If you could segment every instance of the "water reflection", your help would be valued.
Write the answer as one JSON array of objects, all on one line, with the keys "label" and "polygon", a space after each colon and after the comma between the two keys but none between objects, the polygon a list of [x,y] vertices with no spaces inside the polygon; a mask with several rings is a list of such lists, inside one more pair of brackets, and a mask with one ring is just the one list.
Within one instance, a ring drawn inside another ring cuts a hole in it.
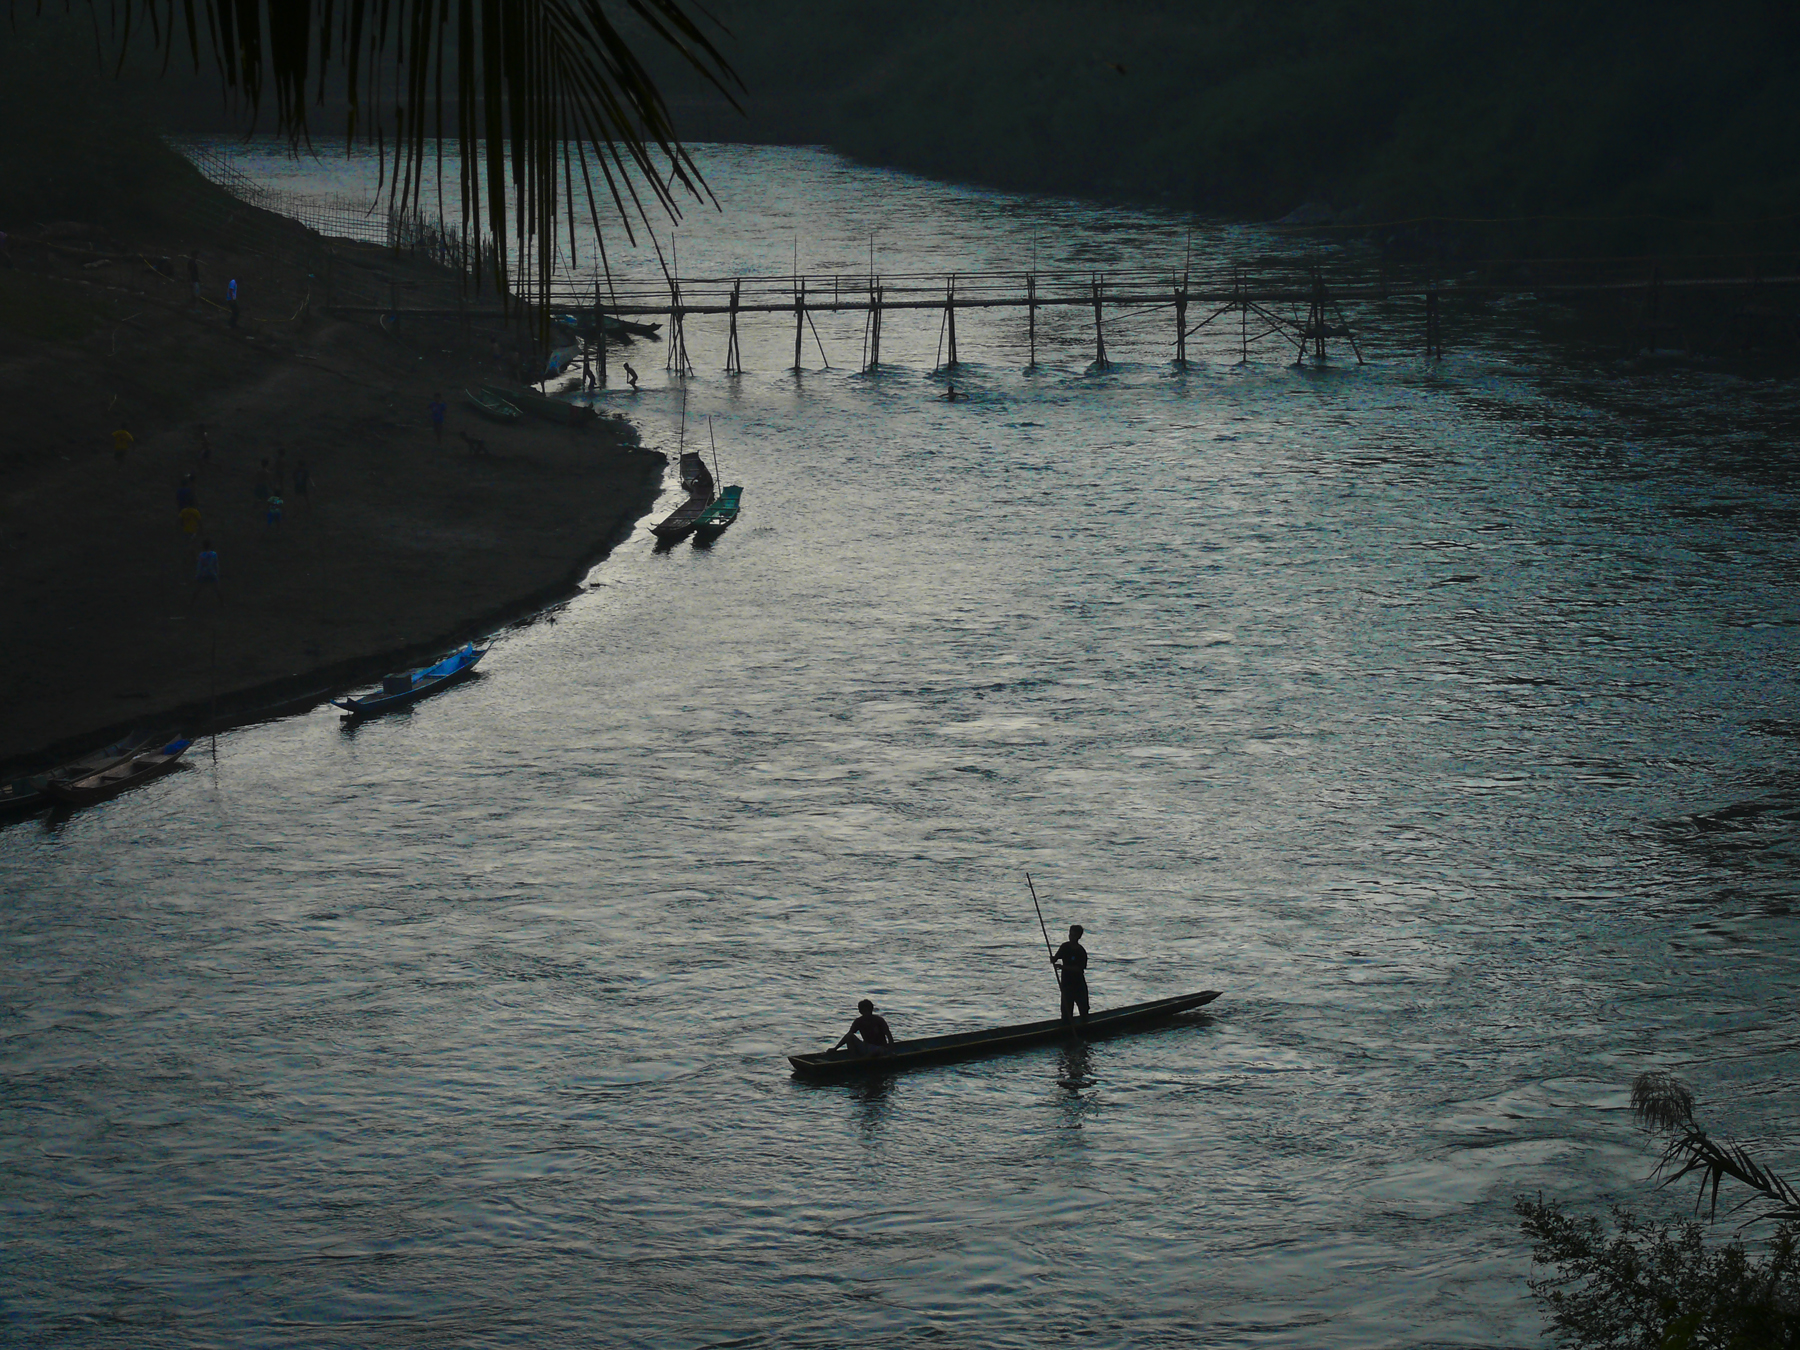
[{"label": "water reflection", "polygon": [[1092,1106],[1091,1091],[1097,1084],[1091,1072],[1092,1047],[1079,1032],[1071,1031],[1065,1043],[1058,1049],[1056,1082],[1059,1094],[1062,1122],[1065,1128],[1080,1130]]}]

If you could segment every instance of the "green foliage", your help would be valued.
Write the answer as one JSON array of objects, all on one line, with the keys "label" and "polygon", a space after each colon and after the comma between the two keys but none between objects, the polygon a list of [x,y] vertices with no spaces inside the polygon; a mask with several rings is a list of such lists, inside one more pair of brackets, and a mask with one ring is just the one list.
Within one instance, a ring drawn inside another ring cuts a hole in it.
[{"label": "green foliage", "polygon": [[1755,1254],[1739,1240],[1709,1245],[1704,1224],[1695,1221],[1652,1228],[1623,1209],[1613,1209],[1613,1231],[1595,1217],[1579,1218],[1540,1198],[1520,1198],[1515,1207],[1534,1246],[1534,1260],[1555,1273],[1532,1278],[1529,1286],[1545,1307],[1554,1330],[1568,1343],[1584,1350],[1784,1350],[1800,1346],[1800,1226],[1779,1225],[1763,1251]]}]

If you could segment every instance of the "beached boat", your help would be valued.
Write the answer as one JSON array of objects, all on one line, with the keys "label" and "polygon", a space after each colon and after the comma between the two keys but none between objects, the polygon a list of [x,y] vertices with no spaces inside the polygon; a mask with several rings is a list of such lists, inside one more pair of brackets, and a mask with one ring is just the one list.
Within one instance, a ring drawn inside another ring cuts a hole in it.
[{"label": "beached boat", "polygon": [[140,751],[99,772],[75,779],[51,779],[44,786],[45,795],[55,803],[71,806],[82,806],[103,800],[172,770],[191,743],[188,739],[178,738],[149,751]]},{"label": "beached boat", "polygon": [[[601,316],[599,329],[608,339],[629,343],[635,335],[659,341],[661,324],[626,321],[606,313]],[[560,330],[573,333],[582,338],[591,339],[597,331],[591,313],[554,315],[552,321]]]},{"label": "beached boat", "polygon": [[554,379],[563,373],[579,355],[579,347],[574,345],[555,347],[546,358],[543,379]]},{"label": "beached boat", "polygon": [[528,414],[564,425],[578,425],[595,419],[598,415],[591,405],[573,403],[550,397],[528,389],[508,389],[484,384],[481,392],[498,398]]},{"label": "beached boat", "polygon": [[710,493],[693,493],[672,513],[651,527],[652,534],[665,542],[677,541],[693,531],[699,519],[707,510],[714,500]]},{"label": "beached boat", "polygon": [[44,790],[49,781],[81,779],[112,767],[142,750],[152,738],[134,732],[107,746],[76,759],[42,772],[18,776],[0,783],[0,814],[42,807],[49,799]]},{"label": "beached boat", "polygon": [[739,513],[742,485],[728,485],[695,521],[694,532],[697,539],[714,537],[734,522]]},{"label": "beached boat", "polygon": [[384,677],[380,691],[363,697],[332,700],[333,704],[353,717],[367,716],[410,704],[467,677],[487,650],[469,645],[432,666],[408,672]]},{"label": "beached boat", "polygon": [[845,1050],[788,1056],[796,1076],[812,1079],[831,1079],[893,1072],[964,1059],[990,1056],[1077,1037],[1090,1040],[1145,1030],[1176,1015],[1202,1006],[1219,997],[1219,991],[1207,991],[1092,1013],[1085,1021],[1067,1022],[1055,1019],[1000,1028],[896,1042],[885,1054],[860,1054]]},{"label": "beached boat", "polygon": [[478,414],[493,421],[509,424],[518,423],[522,417],[521,411],[505,399],[487,389],[465,389],[466,399]]}]

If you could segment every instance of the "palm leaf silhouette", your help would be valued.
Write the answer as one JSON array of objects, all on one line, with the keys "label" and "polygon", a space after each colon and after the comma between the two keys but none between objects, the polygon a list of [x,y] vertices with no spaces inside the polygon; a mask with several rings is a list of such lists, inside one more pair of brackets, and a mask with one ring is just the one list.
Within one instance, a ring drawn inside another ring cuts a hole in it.
[{"label": "palm leaf silhouette", "polygon": [[460,198],[465,250],[478,285],[484,276],[506,297],[533,271],[540,295],[548,289],[559,219],[566,224],[572,257],[577,190],[597,233],[604,199],[627,230],[654,205],[679,218],[677,190],[698,201],[712,200],[700,173],[678,136],[664,98],[614,14],[628,14],[655,45],[670,48],[739,107],[732,91],[743,85],[701,24],[725,30],[690,0],[320,0],[109,0],[122,62],[135,25],[148,24],[153,45],[166,62],[180,49],[197,68],[209,61],[252,117],[271,109],[278,129],[296,147],[310,143],[309,111],[324,101],[333,66],[341,71],[348,108],[348,138],[377,146],[384,190],[402,213],[417,206],[434,152],[442,191],[442,147],[447,140],[460,148]]}]

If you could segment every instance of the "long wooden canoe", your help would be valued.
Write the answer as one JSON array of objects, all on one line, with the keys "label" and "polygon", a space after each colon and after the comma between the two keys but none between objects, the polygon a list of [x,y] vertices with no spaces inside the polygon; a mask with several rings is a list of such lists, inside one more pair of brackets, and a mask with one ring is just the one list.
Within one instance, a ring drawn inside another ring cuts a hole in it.
[{"label": "long wooden canoe", "polygon": [[55,802],[71,806],[86,805],[103,800],[174,769],[192,741],[178,738],[156,749],[139,753],[101,772],[73,780],[53,779],[45,784],[44,793]]},{"label": "long wooden canoe", "polygon": [[788,1056],[796,1076],[811,1079],[827,1079],[887,1073],[958,1060],[1006,1053],[1078,1036],[1084,1039],[1097,1039],[1146,1029],[1178,1014],[1205,1005],[1220,996],[1220,991],[1207,991],[1092,1013],[1085,1021],[1064,1022],[1056,1019],[999,1028],[897,1042],[884,1054],[856,1054],[845,1050]]},{"label": "long wooden canoe", "polygon": [[353,718],[365,717],[405,706],[471,676],[477,663],[486,653],[487,649],[476,649],[472,643],[432,666],[384,677],[381,690],[360,698],[333,699],[331,703]]},{"label": "long wooden canoe", "polygon": [[723,489],[719,496],[695,521],[694,530],[697,540],[714,537],[734,522],[739,513],[742,489],[741,485],[729,485]]},{"label": "long wooden canoe", "polygon": [[671,543],[684,537],[694,529],[698,520],[710,506],[714,499],[710,493],[692,493],[681,506],[651,527],[652,534],[665,543]]},{"label": "long wooden canoe", "polygon": [[521,411],[503,398],[486,388],[478,389],[465,389],[466,399],[477,413],[490,420],[507,424],[517,424],[521,418]]},{"label": "long wooden canoe", "polygon": [[140,752],[149,745],[151,737],[135,732],[106,747],[46,771],[17,777],[0,783],[0,815],[41,807],[48,798],[44,788],[53,780],[73,780],[87,777],[112,767]]}]

